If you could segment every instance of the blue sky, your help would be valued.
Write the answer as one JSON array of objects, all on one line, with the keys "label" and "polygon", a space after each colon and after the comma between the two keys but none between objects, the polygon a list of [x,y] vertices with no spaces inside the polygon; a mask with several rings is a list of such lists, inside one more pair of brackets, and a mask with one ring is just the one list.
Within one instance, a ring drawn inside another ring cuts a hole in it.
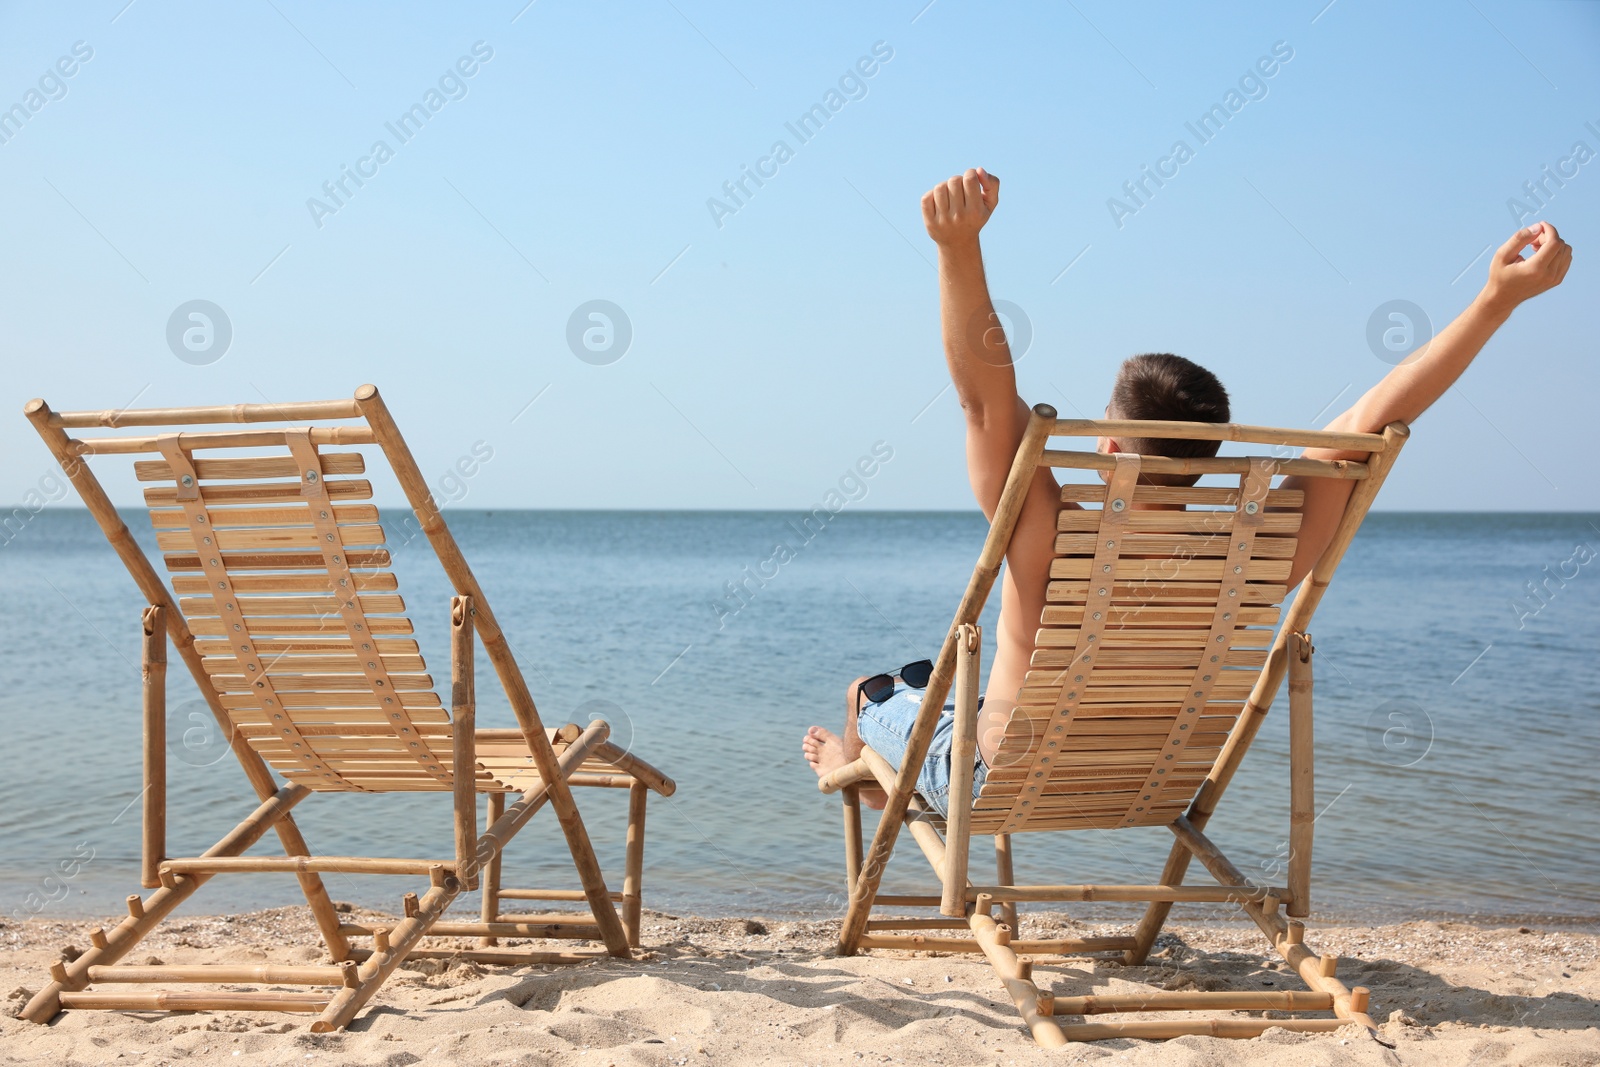
[{"label": "blue sky", "polygon": [[[1003,177],[1002,204],[984,235],[993,295],[1020,308],[1032,340],[1017,369],[1026,398],[1095,416],[1121,357],[1172,350],[1211,366],[1231,388],[1237,421],[1299,425],[1325,421],[1389,369],[1366,342],[1371,314],[1391,299],[1414,302],[1438,329],[1467,303],[1487,272],[1485,251],[1516,228],[1507,201],[1585,144],[1600,154],[1600,5],[1579,0],[1237,5],[1222,13],[1180,4],[979,5],[948,0],[755,8],[697,0],[377,7],[278,0],[214,5],[113,2],[0,10],[0,106],[38,104],[0,146],[0,326],[9,417],[0,420],[0,501],[19,501],[52,466],[19,410],[35,394],[64,409],[344,397],[363,381],[378,382],[430,476],[487,447],[459,502],[474,507],[801,508],[816,501],[880,440],[893,450],[859,507],[968,508],[960,420],[940,354],[933,247],[920,226],[919,194],[971,164]],[[1597,385],[1592,237],[1600,220],[1600,157],[1578,168],[1539,210],[1577,249],[1565,286],[1522,308],[1452,394],[1423,419],[1381,503],[1386,508],[1593,510],[1600,502],[1592,432]],[[192,299],[221,307],[233,334],[222,358],[196,366],[168,346],[168,319]],[[579,359],[568,342],[568,320],[593,299],[622,308],[632,333],[622,358]],[[1292,52],[1204,145],[1187,129],[1279,45]],[[1115,220],[1107,202],[1183,139],[1194,153],[1136,212]],[[730,214],[707,207],[747,167],[771,174]],[[404,141],[387,127],[433,89],[438,109]],[[787,128],[833,90],[837,110],[804,142]],[[344,167],[369,173],[334,203],[322,190]],[[138,500],[124,472],[109,476],[119,503]]]}]

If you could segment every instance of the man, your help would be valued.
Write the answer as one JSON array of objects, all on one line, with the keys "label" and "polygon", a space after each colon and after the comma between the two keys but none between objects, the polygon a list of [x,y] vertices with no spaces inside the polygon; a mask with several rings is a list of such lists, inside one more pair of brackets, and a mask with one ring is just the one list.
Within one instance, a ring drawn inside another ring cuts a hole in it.
[{"label": "man", "polygon": [[[923,221],[939,249],[942,327],[946,357],[965,417],[969,478],[980,508],[991,522],[1031,408],[1019,395],[1004,332],[995,328],[978,235],[997,206],[1000,180],[981,169],[971,169],[935,187],[922,198]],[[1412,423],[1459,378],[1492,335],[1520,303],[1561,283],[1573,253],[1549,223],[1539,222],[1518,231],[1494,253],[1485,286],[1468,308],[1416,355],[1390,373],[1325,428],[1331,431],[1377,433],[1393,421]],[[979,717],[979,759],[974,772],[974,793],[981,787],[1026,673],[1045,600],[1060,508],[1060,488],[1051,468],[1040,466],[1036,472],[1007,551],[994,659]],[[857,759],[864,742],[898,766],[921,700],[915,687],[924,671],[906,667],[910,679],[860,678],[847,689],[844,736],[813,725],[803,739],[803,754],[819,777]],[[1106,412],[1108,419],[1228,422],[1227,392],[1209,371],[1175,355],[1134,356],[1121,367]],[[1288,584],[1297,586],[1330,542],[1354,483],[1346,480],[1290,477],[1283,487],[1303,491],[1302,521]],[[947,704],[918,781],[918,791],[933,808],[945,814],[949,784],[953,704]],[[1177,440],[1122,441],[1100,438],[1098,451],[1187,456],[1215,454],[1219,443]],[[1364,454],[1308,448],[1305,458],[1365,460]],[[862,785],[862,799],[875,808],[887,801],[881,789]]]}]

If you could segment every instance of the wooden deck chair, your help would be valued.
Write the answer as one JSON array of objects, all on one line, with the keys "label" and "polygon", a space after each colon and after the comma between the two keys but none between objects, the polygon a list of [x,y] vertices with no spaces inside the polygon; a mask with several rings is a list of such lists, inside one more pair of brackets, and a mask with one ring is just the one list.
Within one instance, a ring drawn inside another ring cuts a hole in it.
[{"label": "wooden deck chair", "polygon": [[[1347,989],[1335,976],[1335,957],[1315,954],[1302,942],[1309,897],[1313,810],[1311,616],[1406,438],[1407,427],[1394,423],[1381,435],[1271,429],[1228,424],[1057,420],[1053,408],[1034,407],[979,559],[935,665],[900,768],[873,751],[819,781],[821,789],[843,793],[850,902],[838,945],[844,955],[867,947],[983,952],[1040,1045],[1116,1037],[1164,1038],[1192,1033],[1247,1038],[1272,1027],[1326,1031],[1354,1022],[1375,1033],[1364,988]],[[1141,965],[1176,902],[1216,902],[1240,906],[1310,989],[1299,992],[1155,992],[1133,996],[1054,997],[1033,984],[1031,956],[1114,953],[1129,965]],[[1108,473],[1108,479],[1063,486],[1062,499],[1085,507],[1061,510],[1047,598],[1023,690],[978,797],[972,798],[981,636],[977,624],[1038,465]],[[1290,682],[1290,809],[1286,886],[1255,885],[1206,837],[1204,829],[1256,733],[1286,672]],[[1177,839],[1157,885],[1016,885],[1012,874],[1011,835],[1090,828],[1113,831],[1165,825]],[[1334,538],[1281,616],[1303,492],[1271,487],[1275,475],[1355,480]],[[1047,449],[1050,436],[1192,439],[1335,448],[1367,454],[1362,462],[1295,459],[1281,446],[1275,454],[1189,459]],[[1128,936],[1041,940],[1017,938],[1017,902],[1143,901],[1146,916]],[[941,710],[953,687],[955,711],[949,818],[939,820],[912,794]],[[879,896],[878,888],[902,826],[907,826],[942,884],[938,895]],[[1203,1010],[1332,1011],[1332,1018],[1238,1017],[1059,1024],[1056,1017]],[[876,781],[889,797],[868,853],[863,848],[858,789],[861,781]],[[969,880],[969,845],[975,835],[992,835],[997,849],[995,883]],[[1175,487],[1141,484],[1140,473],[1232,475],[1232,485]],[[871,913],[874,905],[940,908],[940,917],[886,918]],[[1184,886],[1190,859],[1198,859],[1218,885]],[[1132,509],[1135,502],[1185,505],[1186,511]]]},{"label": "wooden deck chair", "polygon": [[[129,915],[109,931],[91,931],[91,947],[72,962],[53,964],[52,979],[26,1006],[21,1017],[45,1024],[62,1009],[181,1010],[270,1010],[317,1013],[313,1032],[342,1029],[406,957],[437,956],[503,963],[575,962],[601,954],[627,958],[638,942],[646,796],[675,790],[670,778],[610,741],[605,721],[547,730],[487,599],[451,534],[377,388],[366,384],[350,400],[266,405],[56,413],[37,398],[25,410],[149,601],[143,616],[144,769],[142,883],[151,893],[127,897]],[[295,874],[333,962],[323,966],[122,966],[117,962],[182,902],[215,876],[245,871]],[[165,854],[165,673],[169,640],[193,675],[260,805],[230,833],[198,857]],[[312,792],[401,792],[446,792],[454,802],[454,848],[433,859],[313,855],[290,812]],[[451,602],[451,709],[447,714],[428,674],[390,566],[390,555],[358,447],[371,444],[391,466],[456,593]],[[514,889],[500,886],[501,855],[515,834],[546,804],[554,809],[578,875],[579,889]],[[112,454],[151,455],[134,463],[172,582],[170,593],[114,509],[85,458]],[[403,918],[391,925],[343,923],[319,876],[332,872],[422,877],[422,895],[404,894]],[[622,893],[609,892],[574,799],[572,786],[627,789],[630,798]],[[475,728],[474,633],[482,642],[517,719],[516,729]],[[499,938],[589,939],[605,946],[556,953],[496,945]],[[501,914],[504,900],[587,902],[589,913]],[[441,921],[460,893],[482,889],[481,922]],[[160,427],[154,435],[70,438],[68,428]],[[479,938],[472,950],[418,947],[429,936]],[[307,987],[312,991],[195,991],[204,984]],[[277,834],[284,857],[245,855],[269,830]],[[240,430],[193,432],[176,428],[215,423],[277,423]],[[477,796],[486,793],[487,826],[479,833]],[[336,426],[284,425],[346,419]]]}]

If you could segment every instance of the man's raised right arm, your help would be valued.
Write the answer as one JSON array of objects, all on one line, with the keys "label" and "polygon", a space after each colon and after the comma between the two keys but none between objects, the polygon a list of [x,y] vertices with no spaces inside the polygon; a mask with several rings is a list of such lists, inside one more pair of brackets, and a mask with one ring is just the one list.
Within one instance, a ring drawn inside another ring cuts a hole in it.
[{"label": "man's raised right arm", "polygon": [[1029,414],[1026,406],[1019,397],[1008,344],[992,307],[984,270],[978,233],[997,206],[999,179],[976,167],[935,186],[921,200],[926,230],[938,246],[942,332],[947,364],[966,419],[969,477],[977,500],[985,515],[992,518]]}]

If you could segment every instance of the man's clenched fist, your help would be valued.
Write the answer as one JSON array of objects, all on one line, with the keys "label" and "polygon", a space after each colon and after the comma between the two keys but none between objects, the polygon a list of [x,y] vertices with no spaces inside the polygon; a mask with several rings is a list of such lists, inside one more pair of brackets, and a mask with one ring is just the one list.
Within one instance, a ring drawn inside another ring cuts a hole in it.
[{"label": "man's clenched fist", "polygon": [[980,168],[973,168],[938,185],[923,196],[921,203],[925,225],[930,236],[939,245],[958,244],[976,240],[978,233],[997,206],[999,191],[999,179]]}]

